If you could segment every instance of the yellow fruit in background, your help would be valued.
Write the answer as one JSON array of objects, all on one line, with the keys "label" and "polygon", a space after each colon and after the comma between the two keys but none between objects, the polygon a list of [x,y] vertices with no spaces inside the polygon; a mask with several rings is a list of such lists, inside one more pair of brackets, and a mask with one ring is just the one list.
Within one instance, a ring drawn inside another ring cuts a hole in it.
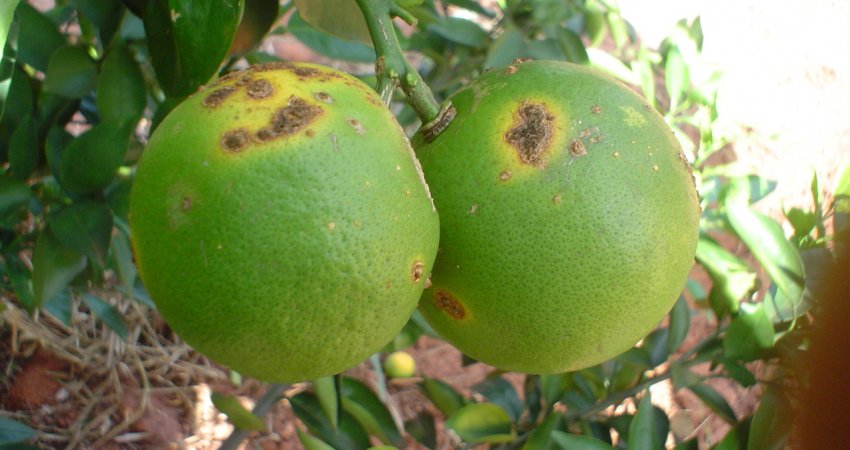
[{"label": "yellow fruit in background", "polygon": [[699,207],[691,171],[669,126],[646,102],[615,79],[587,68],[561,62],[527,62],[487,72],[451,97],[458,114],[448,128],[429,144],[420,134],[413,142],[440,215],[441,239],[431,285],[420,301],[420,310],[439,334],[469,356],[502,369],[535,373],[551,373],[584,368],[605,361],[628,349],[658,325],[679,296],[693,263],[698,234]]},{"label": "yellow fruit in background", "polygon": [[384,361],[384,370],[389,377],[396,378],[405,378],[415,376],[416,364],[414,358],[409,353],[402,351],[396,351],[387,356]]},{"label": "yellow fruit in background", "polygon": [[415,308],[431,268],[438,241],[438,218],[408,142],[392,115],[368,86],[346,74],[319,65],[276,63],[229,74],[176,107],[154,132],[139,164],[130,199],[131,229],[136,259],[144,284],[170,327],[202,354],[239,372],[265,381],[292,382],[313,379],[346,370],[380,349],[399,332]]}]

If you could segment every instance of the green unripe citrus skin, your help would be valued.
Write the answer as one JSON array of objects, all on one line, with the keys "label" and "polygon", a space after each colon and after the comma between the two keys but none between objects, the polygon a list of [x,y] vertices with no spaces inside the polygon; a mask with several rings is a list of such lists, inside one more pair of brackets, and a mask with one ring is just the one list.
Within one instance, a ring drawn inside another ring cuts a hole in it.
[{"label": "green unripe citrus skin", "polygon": [[197,351],[241,373],[270,382],[298,382],[337,373],[355,365],[390,341],[401,329],[414,310],[431,269],[438,242],[438,218],[411,149],[400,127],[372,90],[357,79],[325,67],[306,64],[272,64],[229,75],[177,106],[154,132],[138,166],[130,201],[132,239],[138,266],[145,285],[168,324]]},{"label": "green unripe citrus skin", "polygon": [[384,361],[384,370],[389,377],[396,378],[407,378],[415,375],[416,366],[414,358],[409,353],[402,351],[397,351],[388,355]]},{"label": "green unripe citrus skin", "polygon": [[423,293],[419,308],[438,333],[469,356],[502,369],[534,373],[554,373],[588,367],[614,357],[636,343],[657,325],[678,297],[691,269],[698,235],[699,208],[692,173],[669,126],[641,98],[610,77],[579,66],[557,62],[526,62],[487,72],[450,98],[458,113],[451,125],[430,144],[419,135],[413,142],[441,217],[441,241],[430,288]]}]

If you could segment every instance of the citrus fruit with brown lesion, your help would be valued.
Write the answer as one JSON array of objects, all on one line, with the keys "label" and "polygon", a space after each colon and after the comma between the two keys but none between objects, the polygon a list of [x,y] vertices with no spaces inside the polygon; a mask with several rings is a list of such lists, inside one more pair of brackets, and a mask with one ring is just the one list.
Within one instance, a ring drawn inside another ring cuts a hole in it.
[{"label": "citrus fruit with brown lesion", "polygon": [[419,136],[413,140],[441,218],[441,242],[430,287],[419,302],[421,311],[439,334],[471,357],[502,369],[536,373],[562,372],[595,365],[625,351],[657,326],[679,296],[692,265],[698,236],[699,207],[692,174],[676,138],[664,120],[640,97],[614,79],[588,68],[561,62],[524,62],[486,72],[450,98],[458,113],[451,124],[432,143]]},{"label": "citrus fruit with brown lesion", "polygon": [[142,280],[167,323],[188,343],[208,357],[246,375],[269,381],[292,382],[312,379],[346,370],[380,349],[399,332],[415,308],[431,269],[438,242],[438,218],[410,145],[391,113],[369,87],[347,74],[312,64],[272,63],[229,74],[177,106],[154,131],[139,163],[130,200],[132,240]]}]

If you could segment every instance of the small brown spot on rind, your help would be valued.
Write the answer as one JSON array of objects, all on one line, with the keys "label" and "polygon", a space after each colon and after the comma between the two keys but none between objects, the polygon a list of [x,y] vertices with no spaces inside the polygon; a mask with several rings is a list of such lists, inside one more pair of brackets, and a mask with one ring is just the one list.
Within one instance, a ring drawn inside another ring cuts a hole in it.
[{"label": "small brown spot on rind", "polygon": [[543,104],[523,102],[517,112],[514,126],[505,135],[505,140],[510,144],[515,147],[520,158],[523,163],[537,167],[544,167],[546,162],[544,157],[551,139],[554,117],[547,110]]},{"label": "small brown spot on rind", "polygon": [[250,82],[247,87],[247,94],[249,98],[256,99],[261,99],[266,98],[270,96],[274,93],[274,88],[267,80],[263,79],[258,79]]},{"label": "small brown spot on rind", "polygon": [[602,110],[601,106],[597,105],[595,105],[591,108],[591,112],[594,114],[599,114],[603,111]]},{"label": "small brown spot on rind", "polygon": [[511,65],[505,69],[504,73],[508,75],[511,75],[517,72],[518,70],[519,69],[515,66]]},{"label": "small brown spot on rind", "polygon": [[552,199],[553,203],[557,205],[558,204],[561,202],[561,197],[559,194],[555,194]]},{"label": "small brown spot on rind", "polygon": [[586,148],[584,144],[581,140],[577,139],[572,141],[569,145],[569,151],[572,156],[577,157],[583,156],[587,154]]},{"label": "small brown spot on rind", "polygon": [[295,74],[301,77],[312,77],[317,75],[321,72],[317,69],[306,67],[296,67],[292,70]]},{"label": "small brown spot on rind", "polygon": [[232,130],[225,133],[221,140],[221,145],[223,149],[229,152],[240,152],[248,142],[248,130],[241,128],[240,129]]},{"label": "small brown spot on rind", "polygon": [[515,58],[512,62],[512,64],[521,64],[532,61],[533,59],[529,57],[518,57],[520,58]]},{"label": "small brown spot on rind", "polygon": [[413,283],[417,283],[421,280],[424,273],[424,263],[421,261],[415,261],[412,267],[411,272],[411,278]]},{"label": "small brown spot on rind", "polygon": [[424,287],[426,289],[430,288],[432,285],[432,279],[430,273],[429,275],[425,282]]},{"label": "small brown spot on rind", "polygon": [[468,212],[468,214],[473,215],[477,212],[478,206],[478,204],[473,204]]},{"label": "small brown spot on rind", "polygon": [[332,98],[328,93],[324,92],[319,92],[314,95],[317,100],[330,104],[334,102]]},{"label": "small brown spot on rind", "polygon": [[263,128],[257,131],[256,136],[259,141],[266,141],[281,136],[290,135],[298,131],[313,121],[316,117],[322,113],[322,108],[312,105],[297,97],[291,96],[288,101],[286,106],[277,110],[274,115],[269,126]]},{"label": "small brown spot on rind", "polygon": [[187,196],[183,198],[181,205],[182,210],[184,211],[188,211],[192,206],[192,199]]},{"label": "small brown spot on rind", "polygon": [[459,320],[464,318],[466,315],[466,311],[462,304],[454,297],[446,291],[438,290],[435,294],[435,303],[437,307],[445,312],[452,317]]},{"label": "small brown spot on rind", "polygon": [[362,124],[359,120],[353,118],[349,118],[348,120],[347,118],[347,123],[354,128],[357,133],[361,135],[365,134],[365,129]]},{"label": "small brown spot on rind", "polygon": [[508,170],[504,170],[504,171],[500,173],[499,179],[502,181],[506,181],[510,179],[512,176],[512,172]]},{"label": "small brown spot on rind", "polygon": [[214,90],[205,97],[202,102],[204,106],[214,108],[221,104],[224,100],[235,92],[236,88],[232,86],[224,86]]}]

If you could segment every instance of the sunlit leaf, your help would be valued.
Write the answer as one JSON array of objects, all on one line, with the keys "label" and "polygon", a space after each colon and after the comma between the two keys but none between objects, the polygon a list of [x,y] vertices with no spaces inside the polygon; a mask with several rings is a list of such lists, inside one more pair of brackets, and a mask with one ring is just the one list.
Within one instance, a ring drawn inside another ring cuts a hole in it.
[{"label": "sunlit leaf", "polygon": [[507,413],[500,406],[490,403],[476,403],[464,407],[456,411],[445,421],[445,426],[455,432],[464,442],[473,443],[502,443],[512,441],[516,436],[511,421]]},{"label": "sunlit leaf", "polygon": [[335,430],[338,426],[339,410],[340,402],[338,389],[335,377],[332,375],[313,380],[313,388],[320,405],[321,409],[325,416],[330,422],[331,425]]},{"label": "sunlit leaf", "polygon": [[757,277],[750,267],[739,258],[726,250],[709,237],[701,236],[698,242],[696,253],[696,259],[707,271],[713,283],[709,296],[709,300],[718,315],[737,312],[740,300],[755,290]]},{"label": "sunlit leaf", "polygon": [[559,449],[564,450],[613,450],[614,447],[605,442],[589,436],[577,435],[555,430],[551,435],[551,439],[557,444]]},{"label": "sunlit leaf", "polygon": [[675,111],[678,107],[680,102],[689,82],[689,78],[688,67],[678,49],[679,48],[673,47],[668,52],[666,56],[665,67],[665,83],[668,94],[670,97],[670,110]]},{"label": "sunlit leaf", "polygon": [[562,421],[562,413],[554,412],[548,415],[545,420],[531,431],[524,447],[522,448],[525,450],[546,450],[551,447],[553,430],[554,432],[560,425]]},{"label": "sunlit leaf", "polygon": [[342,382],[342,400],[343,408],[355,418],[364,428],[368,432],[388,444],[403,445],[404,441],[400,434],[393,418],[386,406],[382,403],[375,393],[359,381],[345,376]]},{"label": "sunlit leaf", "polygon": [[306,450],[335,450],[335,449],[320,439],[305,432],[300,429],[296,428],[297,435],[300,441]]},{"label": "sunlit leaf", "polygon": [[249,430],[260,431],[265,429],[265,425],[262,419],[245,408],[239,401],[237,397],[233,396],[216,393],[212,393],[211,398],[213,405],[221,412],[227,415],[229,421],[237,428],[245,430]]},{"label": "sunlit leaf", "polygon": [[647,388],[638,406],[637,412],[629,426],[628,441],[627,450],[646,450],[663,448],[664,441],[660,440],[656,432],[655,415],[651,401],[651,394]]},{"label": "sunlit leaf", "polygon": [[448,417],[454,414],[455,412],[466,404],[465,399],[450,386],[442,381],[435,379],[425,378],[421,385],[426,395],[443,414]]},{"label": "sunlit leaf", "polygon": [[773,450],[784,449],[793,425],[793,408],[785,394],[773,388],[767,387],[753,416],[748,438],[748,449]]},{"label": "sunlit leaf", "polygon": [[738,314],[730,323],[723,341],[725,355],[731,358],[736,358],[749,361],[759,358],[766,351],[773,347],[775,337],[772,323],[766,313],[763,304],[742,303]]}]

